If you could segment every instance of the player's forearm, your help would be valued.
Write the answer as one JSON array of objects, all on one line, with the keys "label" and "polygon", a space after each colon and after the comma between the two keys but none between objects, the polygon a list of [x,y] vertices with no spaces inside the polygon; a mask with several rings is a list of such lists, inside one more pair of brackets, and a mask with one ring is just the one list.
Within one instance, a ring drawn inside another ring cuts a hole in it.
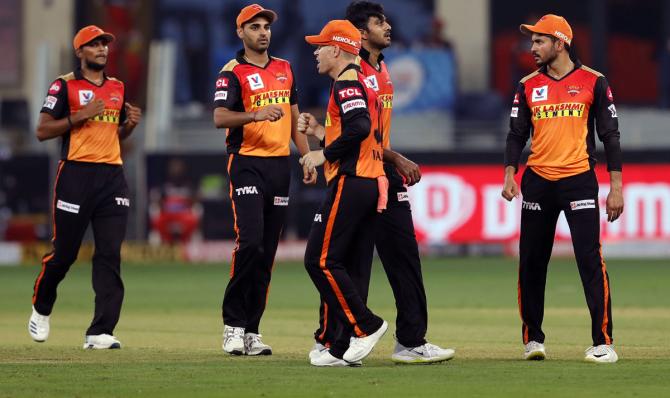
[{"label": "player's forearm", "polygon": [[395,164],[396,161],[398,156],[402,156],[396,152],[390,149],[385,148],[383,152],[383,161],[388,163]]},{"label": "player's forearm", "polygon": [[620,171],[610,171],[610,189],[613,191],[621,191],[622,189],[622,172]]},{"label": "player's forearm", "polygon": [[512,166],[506,166],[504,171],[504,175],[505,179],[514,178],[514,174],[515,175],[517,170],[516,167]]},{"label": "player's forearm", "polygon": [[215,109],[213,115],[214,123],[216,128],[234,128],[239,127],[252,122],[256,121],[256,112],[238,112],[219,107]]},{"label": "player's forearm", "polygon": [[41,119],[36,129],[36,136],[39,141],[43,141],[59,137],[63,135],[71,129],[71,123],[67,117],[62,119],[43,121]]},{"label": "player's forearm", "polygon": [[292,140],[296,147],[301,157],[310,151],[309,143],[306,135],[298,133],[297,128],[292,128],[291,134]]}]

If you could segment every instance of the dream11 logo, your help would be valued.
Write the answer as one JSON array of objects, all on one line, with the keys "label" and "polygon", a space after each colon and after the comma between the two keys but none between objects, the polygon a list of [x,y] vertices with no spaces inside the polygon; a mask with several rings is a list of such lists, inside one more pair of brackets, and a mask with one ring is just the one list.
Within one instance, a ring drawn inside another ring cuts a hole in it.
[{"label": "dream11 logo", "polygon": [[459,176],[445,173],[430,173],[423,176],[420,183],[410,188],[410,197],[412,204],[412,212],[414,221],[420,231],[424,233],[429,243],[443,243],[449,239],[449,235],[469,220],[474,212],[476,204],[476,193],[472,186],[467,183]]}]

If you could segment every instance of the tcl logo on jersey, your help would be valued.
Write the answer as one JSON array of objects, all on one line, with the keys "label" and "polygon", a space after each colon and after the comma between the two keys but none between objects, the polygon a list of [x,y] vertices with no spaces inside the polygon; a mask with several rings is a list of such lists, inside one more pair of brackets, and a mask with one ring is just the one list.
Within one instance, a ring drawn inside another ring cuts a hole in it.
[{"label": "tcl logo on jersey", "polygon": [[375,91],[379,91],[379,87],[377,79],[378,78],[374,75],[370,75],[371,76],[367,76],[365,79],[366,86],[374,90]]},{"label": "tcl logo on jersey", "polygon": [[244,186],[246,187],[237,188],[235,189],[236,193],[238,196],[250,194],[259,194],[259,193],[256,186]]},{"label": "tcl logo on jersey", "polygon": [[608,87],[607,92],[607,96],[611,103],[612,102],[614,101],[612,92],[610,87]]},{"label": "tcl logo on jersey", "polygon": [[513,104],[519,104],[519,93],[515,93],[514,99],[513,100]]},{"label": "tcl logo on jersey", "polygon": [[60,81],[55,81],[50,87],[48,93],[51,94],[56,94],[60,91],[61,87],[61,85]]},{"label": "tcl logo on jersey", "polygon": [[548,85],[545,85],[545,86],[533,88],[532,91],[532,97],[531,102],[545,101],[548,97]]},{"label": "tcl logo on jersey", "polygon": [[315,214],[314,220],[312,221],[317,222],[322,222],[322,215],[320,214]]},{"label": "tcl logo on jersey", "polygon": [[540,211],[541,211],[541,207],[540,207],[539,203],[523,201],[522,204],[522,208],[527,210]]},{"label": "tcl logo on jersey", "polygon": [[89,90],[79,90],[78,94],[79,98],[80,105],[83,106],[87,105],[93,98],[93,91]]},{"label": "tcl logo on jersey", "polygon": [[247,79],[250,85],[251,90],[255,90],[259,89],[264,88],[264,84],[259,74],[257,73],[247,76]]},{"label": "tcl logo on jersey", "polygon": [[570,206],[571,210],[575,211],[576,210],[593,208],[594,210],[596,207],[595,200],[593,199],[585,199],[587,200],[582,200],[570,202]]},{"label": "tcl logo on jersey", "polygon": [[361,91],[357,88],[347,88],[338,91],[338,94],[341,100],[348,98],[355,97],[361,97],[362,95]]},{"label": "tcl logo on jersey", "polygon": [[220,78],[216,80],[216,89],[224,88],[228,87],[228,79],[223,77]]},{"label": "tcl logo on jersey", "polygon": [[130,207],[130,202],[128,198],[115,197],[116,203],[117,205],[121,206]]}]

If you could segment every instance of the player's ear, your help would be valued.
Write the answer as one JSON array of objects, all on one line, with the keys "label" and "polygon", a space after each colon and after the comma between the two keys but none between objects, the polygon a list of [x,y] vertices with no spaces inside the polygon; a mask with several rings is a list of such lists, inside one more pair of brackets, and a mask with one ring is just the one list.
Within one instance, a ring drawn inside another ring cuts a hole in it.
[{"label": "player's ear", "polygon": [[361,34],[361,39],[363,40],[367,40],[368,38],[368,31],[365,29],[359,29],[359,30]]},{"label": "player's ear", "polygon": [[241,27],[239,28],[237,28],[237,32],[238,38],[242,39],[243,37],[243,28]]},{"label": "player's ear", "polygon": [[81,59],[83,55],[83,51],[81,47],[75,50],[75,56],[80,59]]}]

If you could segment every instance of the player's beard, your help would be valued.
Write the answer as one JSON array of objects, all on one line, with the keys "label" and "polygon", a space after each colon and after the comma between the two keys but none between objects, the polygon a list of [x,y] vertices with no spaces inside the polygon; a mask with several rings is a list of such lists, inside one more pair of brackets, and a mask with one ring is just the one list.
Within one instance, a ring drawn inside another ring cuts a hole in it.
[{"label": "player's beard", "polygon": [[541,60],[537,62],[536,61],[536,66],[541,68],[542,67],[549,65],[556,60],[557,56],[557,53],[555,52],[551,54],[544,60]]},{"label": "player's beard", "polygon": [[106,63],[101,64],[93,61],[85,60],[87,68],[96,71],[101,71],[105,69],[106,65]]}]

